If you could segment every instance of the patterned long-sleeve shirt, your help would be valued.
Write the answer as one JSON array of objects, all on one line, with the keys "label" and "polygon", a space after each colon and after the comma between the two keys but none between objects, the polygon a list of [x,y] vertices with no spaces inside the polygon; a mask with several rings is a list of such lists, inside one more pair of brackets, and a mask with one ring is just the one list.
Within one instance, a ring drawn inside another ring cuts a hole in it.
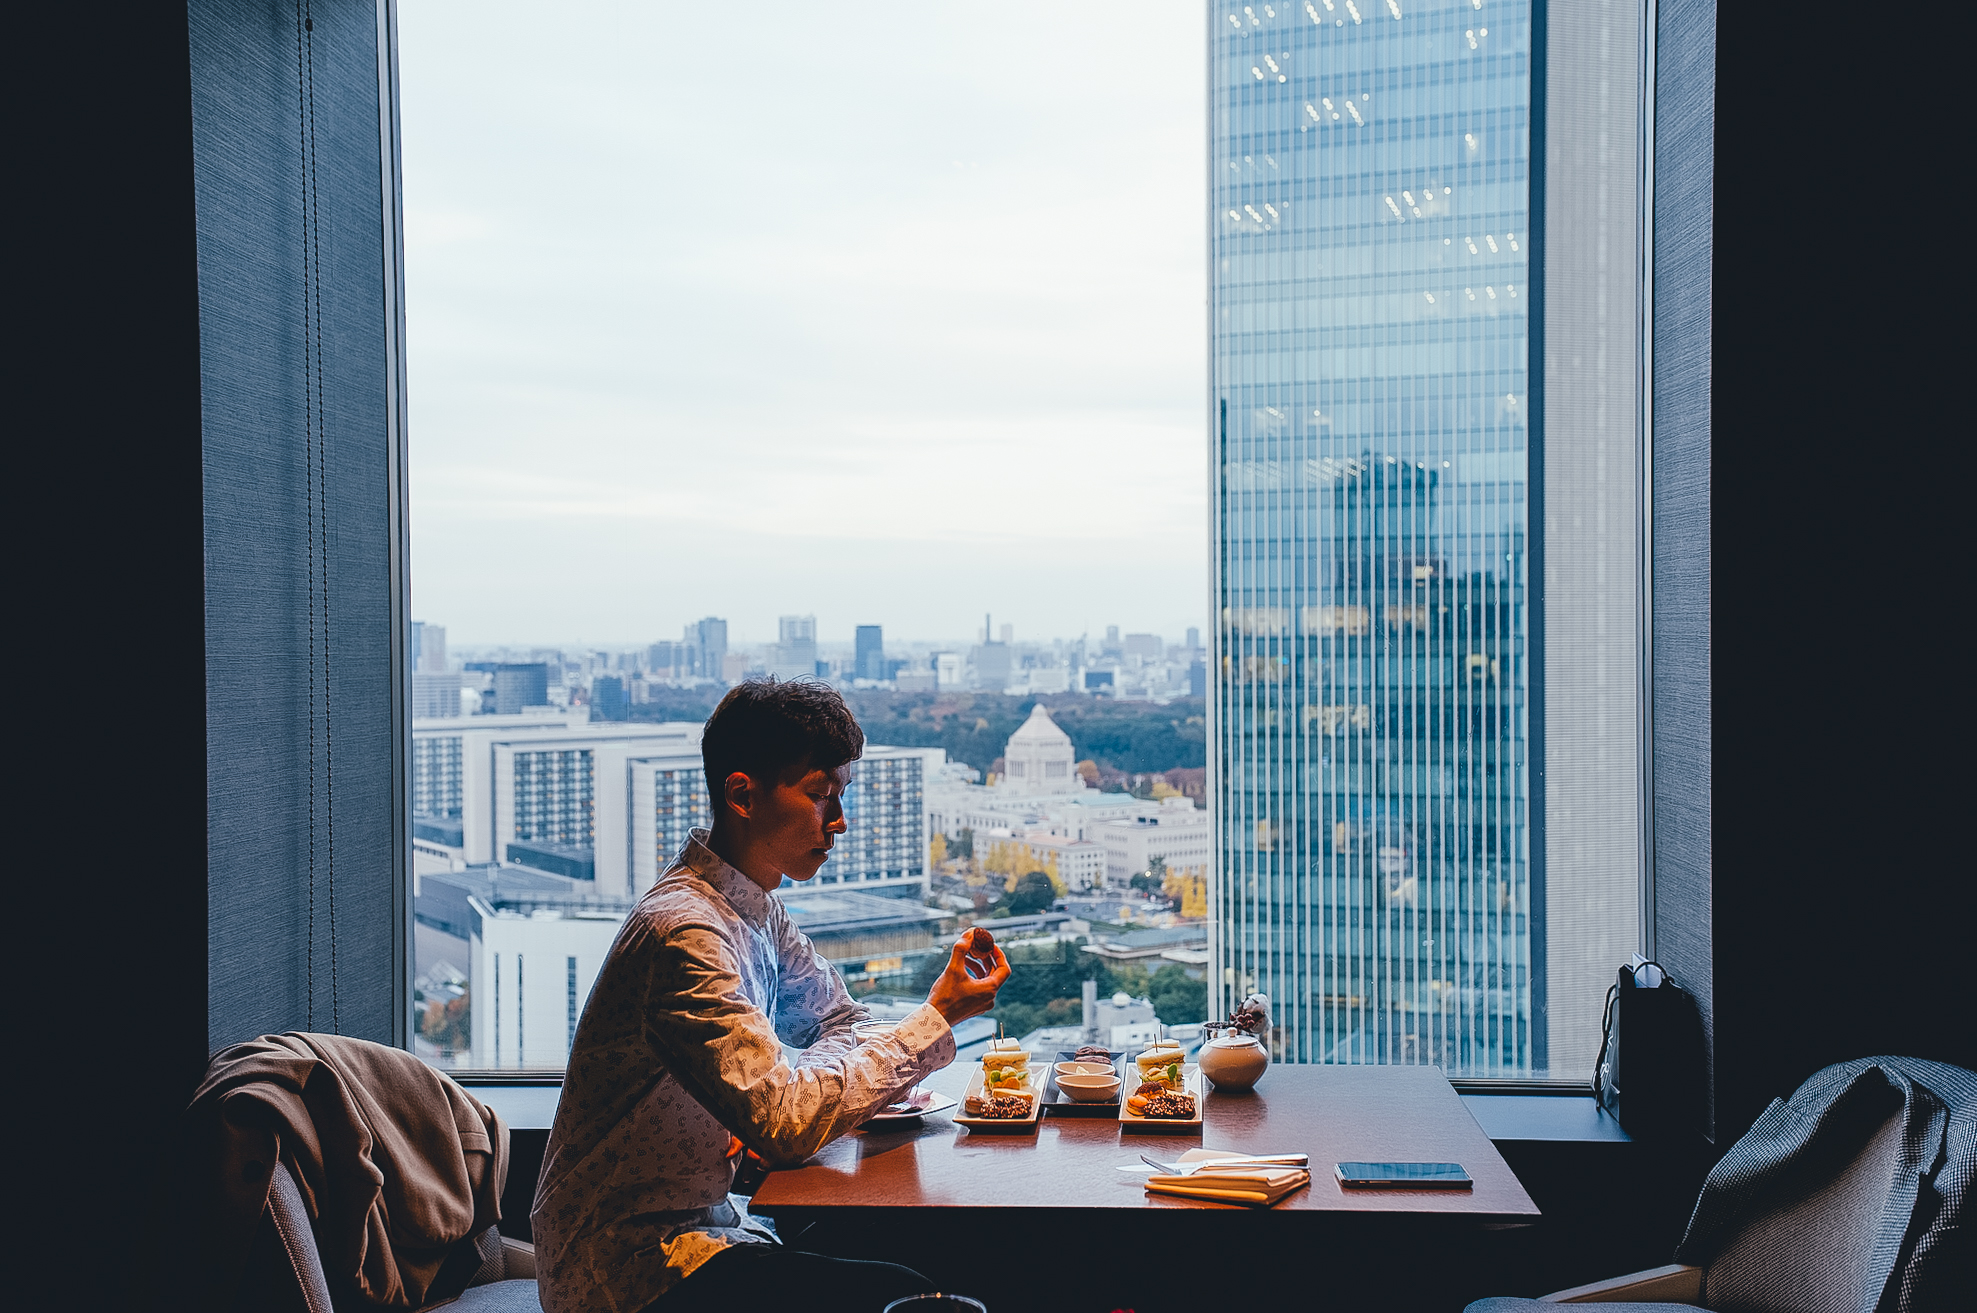
[{"label": "patterned long-sleeve shirt", "polygon": [[[776,1242],[773,1230],[731,1193],[730,1133],[771,1164],[797,1164],[954,1057],[952,1032],[937,1010],[923,1005],[888,1033],[859,1043],[851,1027],[868,1016],[775,898],[713,853],[698,829],[680,854],[629,915],[597,979],[577,1030],[532,1212],[541,1297],[546,1313],[637,1313],[708,1259],[733,1244]],[[785,1059],[782,1042],[803,1050],[794,1067]]]}]

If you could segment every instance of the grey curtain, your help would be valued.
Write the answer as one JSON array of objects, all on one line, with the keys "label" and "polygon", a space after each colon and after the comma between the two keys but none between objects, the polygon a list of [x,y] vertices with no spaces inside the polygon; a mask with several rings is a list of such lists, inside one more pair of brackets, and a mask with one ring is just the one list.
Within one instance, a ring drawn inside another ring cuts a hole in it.
[{"label": "grey curtain", "polygon": [[197,0],[188,7],[196,211],[205,561],[208,1049],[274,1030],[309,1028],[402,1043],[399,965],[405,939],[396,775],[402,758],[400,534],[396,392],[395,153],[379,68],[391,69],[379,4],[332,0],[297,3]]}]

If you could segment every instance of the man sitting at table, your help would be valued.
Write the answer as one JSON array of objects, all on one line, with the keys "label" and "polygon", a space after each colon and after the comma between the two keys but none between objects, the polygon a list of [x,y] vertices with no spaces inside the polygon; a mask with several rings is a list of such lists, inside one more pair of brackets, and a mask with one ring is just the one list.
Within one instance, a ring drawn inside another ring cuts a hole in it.
[{"label": "man sitting at table", "polygon": [[[542,1305],[550,1313],[670,1313],[740,1307],[879,1310],[889,1300],[933,1289],[920,1274],[893,1264],[851,1261],[790,1249],[730,1191],[742,1147],[775,1165],[795,1164],[861,1123],[955,1056],[951,1025],[989,1010],[1010,966],[998,947],[988,961],[957,942],[927,1001],[889,1032],[858,1041],[852,1025],[870,1018],[772,895],[784,878],[812,879],[846,827],[841,798],[865,741],[839,694],[820,682],[741,683],[727,693],[705,727],[701,749],[715,816],[711,831],[698,830],[631,911],[600,971],[576,1031],[532,1212]],[[793,1065],[784,1059],[783,1042],[802,1050]]]}]

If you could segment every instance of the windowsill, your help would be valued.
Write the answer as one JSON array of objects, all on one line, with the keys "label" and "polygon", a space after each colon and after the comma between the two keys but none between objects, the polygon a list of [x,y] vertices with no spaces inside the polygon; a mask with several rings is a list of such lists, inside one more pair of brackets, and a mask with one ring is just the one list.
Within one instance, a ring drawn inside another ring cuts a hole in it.
[{"label": "windowsill", "polygon": [[511,1131],[546,1131],[551,1128],[561,1091],[561,1077],[550,1077],[539,1083],[525,1084],[502,1081],[481,1083],[470,1077],[460,1080],[462,1086],[498,1114]]},{"label": "windowsill", "polygon": [[1606,1113],[1590,1093],[1573,1095],[1465,1092],[1461,1094],[1462,1102],[1493,1142],[1629,1142],[1631,1138],[1611,1115]]},{"label": "windowsill", "polygon": [[[1466,1107],[1493,1142],[1629,1142],[1631,1138],[1591,1095],[1463,1092],[1460,1097]],[[500,1115],[512,1131],[546,1131],[551,1127],[561,1089],[560,1077],[547,1073],[529,1083],[512,1080],[485,1081],[468,1075],[460,1083]]]}]

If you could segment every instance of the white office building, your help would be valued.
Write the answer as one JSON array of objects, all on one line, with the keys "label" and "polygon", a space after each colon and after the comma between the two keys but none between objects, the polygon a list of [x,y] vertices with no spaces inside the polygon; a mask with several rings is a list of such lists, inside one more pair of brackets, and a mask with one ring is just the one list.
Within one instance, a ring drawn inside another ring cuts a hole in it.
[{"label": "white office building", "polygon": [[[1018,875],[1022,869],[1041,869],[1058,877],[1068,892],[1076,893],[1104,889],[1108,870],[1108,852],[1104,846],[1090,840],[1069,837],[1046,829],[1009,830],[1004,827],[975,831],[974,841],[977,858],[992,862],[999,856],[1017,858]],[[998,854],[998,849],[1012,850]]]},{"label": "white office building", "polygon": [[[701,758],[699,723],[589,724],[582,709],[564,713],[545,709],[539,713],[414,722],[415,878],[426,871],[510,861],[585,882],[599,899],[636,899],[683,846],[691,829],[711,824],[711,805]],[[926,780],[946,763],[943,750],[868,745],[844,802],[850,827],[818,878],[826,884],[858,884],[862,892],[907,897],[924,894],[930,879]]]},{"label": "white office building", "polygon": [[566,1065],[579,1015],[625,916],[622,911],[543,906],[532,910],[492,909],[475,898],[474,934],[469,940],[474,999],[469,1015],[475,1059],[499,1070],[531,1067],[560,1068]]},{"label": "white office building", "polygon": [[686,843],[691,829],[710,827],[713,813],[703,765],[697,745],[693,751],[631,758],[626,764],[628,786],[626,798],[630,887],[633,898],[643,894]]},{"label": "white office building", "polygon": [[1149,869],[1154,858],[1161,858],[1168,871],[1206,873],[1211,853],[1211,833],[1206,810],[1198,809],[1190,798],[1168,797],[1149,810],[1102,822],[1090,828],[1091,837],[1106,850],[1108,877],[1116,886]]}]

